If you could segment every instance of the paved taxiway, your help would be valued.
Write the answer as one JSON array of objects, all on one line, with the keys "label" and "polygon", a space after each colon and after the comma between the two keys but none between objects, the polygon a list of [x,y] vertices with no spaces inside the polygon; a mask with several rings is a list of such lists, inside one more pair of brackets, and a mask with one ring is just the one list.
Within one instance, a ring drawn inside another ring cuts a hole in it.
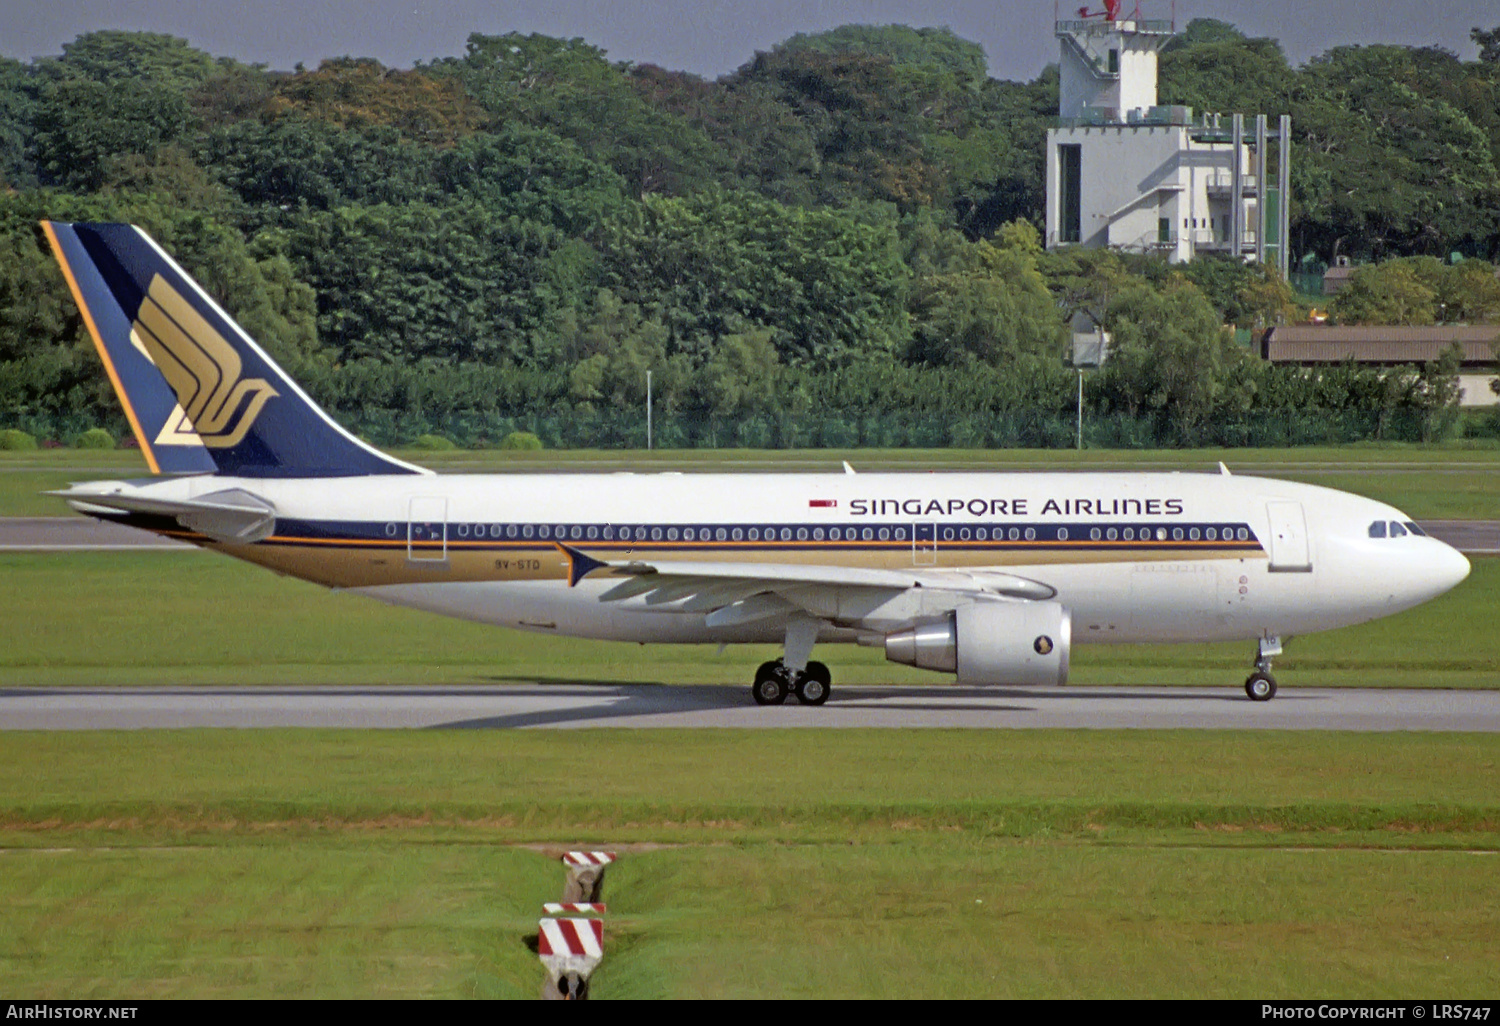
[{"label": "paved taxiway", "polygon": [[[135,549],[185,549],[191,546],[132,528],[82,517],[0,517],[0,551],[105,551]],[[1470,554],[1500,554],[1500,521],[1484,520],[1422,521],[1425,530],[1463,552]]]},{"label": "paved taxiway", "polygon": [[1300,729],[1372,731],[1500,731],[1500,692],[1420,690],[1284,688],[1271,703],[1251,703],[1240,688],[1161,687],[985,688],[951,686],[837,686],[825,707],[756,707],[741,686],[523,684],[478,686],[55,688],[0,688],[0,728],[49,730],[315,727],[338,728],[853,727]]}]

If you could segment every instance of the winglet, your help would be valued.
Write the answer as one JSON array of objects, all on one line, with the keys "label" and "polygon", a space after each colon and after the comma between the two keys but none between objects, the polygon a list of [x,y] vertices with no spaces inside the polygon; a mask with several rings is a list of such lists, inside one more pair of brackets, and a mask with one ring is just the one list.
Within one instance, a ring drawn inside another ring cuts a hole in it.
[{"label": "winglet", "polygon": [[843,468],[846,475],[855,475],[855,471],[848,461],[843,461]]},{"label": "winglet", "polygon": [[1224,462],[1219,461],[1218,466],[1222,476],[1231,476],[1230,472]]},{"label": "winglet", "polygon": [[594,558],[572,547],[560,542],[553,542],[569,561],[569,586],[574,587],[585,577],[595,570],[609,566],[609,563]]}]

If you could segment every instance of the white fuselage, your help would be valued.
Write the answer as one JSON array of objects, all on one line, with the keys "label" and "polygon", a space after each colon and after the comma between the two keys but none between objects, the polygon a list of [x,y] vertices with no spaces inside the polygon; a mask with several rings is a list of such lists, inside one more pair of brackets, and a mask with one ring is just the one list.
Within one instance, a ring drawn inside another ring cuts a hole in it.
[{"label": "white fuselage", "polygon": [[[872,568],[978,577],[992,571],[1040,583],[1071,611],[1075,643],[1206,641],[1288,636],[1359,623],[1405,610],[1452,588],[1469,572],[1465,557],[1440,541],[1414,533],[1401,511],[1359,496],[1305,484],[1218,474],[1076,473],[947,474],[615,474],[397,476],[324,479],[193,477],[128,484],[138,494],[188,500],[239,488],[275,508],[275,533],[253,545],[202,543],[290,574],[397,604],[507,627],[639,642],[781,641],[785,627],[771,620],[714,628],[703,612],[639,598],[601,602],[612,581],[586,577],[570,585],[566,545],[596,558]],[[869,597],[825,616],[818,640],[845,641],[898,629],[947,602],[930,587]],[[1402,525],[1399,536],[1372,537],[1374,523]]]}]

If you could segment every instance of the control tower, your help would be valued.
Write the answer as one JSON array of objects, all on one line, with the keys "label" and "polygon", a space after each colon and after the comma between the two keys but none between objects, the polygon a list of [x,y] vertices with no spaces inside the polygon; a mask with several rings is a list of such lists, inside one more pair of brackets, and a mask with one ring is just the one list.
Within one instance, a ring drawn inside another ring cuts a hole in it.
[{"label": "control tower", "polygon": [[[1288,192],[1290,118],[1283,115],[1273,130],[1264,114],[1254,116],[1253,130],[1248,132],[1244,115],[1197,114],[1189,107],[1157,105],[1157,55],[1175,34],[1174,22],[1141,18],[1138,7],[1126,16],[1119,0],[1104,0],[1103,11],[1079,10],[1076,18],[1054,22],[1060,49],[1060,97],[1058,122],[1047,136],[1047,247],[1075,244],[1163,254],[1174,263],[1212,252],[1274,264],[1286,275],[1287,210],[1282,199]],[[1271,142],[1275,142],[1274,181],[1266,179]]]}]

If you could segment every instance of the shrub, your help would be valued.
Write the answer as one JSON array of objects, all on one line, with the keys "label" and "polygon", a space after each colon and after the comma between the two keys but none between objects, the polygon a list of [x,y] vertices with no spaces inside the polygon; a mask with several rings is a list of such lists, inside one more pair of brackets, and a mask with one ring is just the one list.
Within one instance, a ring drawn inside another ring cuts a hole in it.
[{"label": "shrub", "polygon": [[16,451],[23,450],[34,450],[38,448],[36,439],[31,435],[16,429],[0,430],[0,450]]},{"label": "shrub", "polygon": [[433,434],[423,434],[411,443],[411,448],[429,451],[446,451],[456,449],[455,443],[442,436]]},{"label": "shrub", "polygon": [[536,435],[530,432],[522,431],[512,431],[500,441],[498,448],[502,450],[540,450],[544,448],[542,440]]},{"label": "shrub", "polygon": [[80,449],[113,449],[116,445],[116,441],[108,431],[97,427],[88,430],[77,436],[73,441],[73,447]]}]

